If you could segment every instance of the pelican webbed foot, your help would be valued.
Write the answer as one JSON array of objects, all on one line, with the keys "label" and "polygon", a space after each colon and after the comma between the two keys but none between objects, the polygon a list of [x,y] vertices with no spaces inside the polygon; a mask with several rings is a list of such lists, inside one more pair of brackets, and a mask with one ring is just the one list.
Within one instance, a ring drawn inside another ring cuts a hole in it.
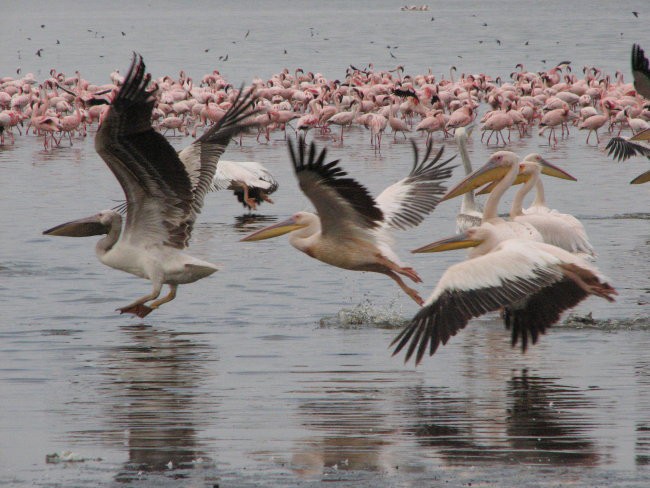
[{"label": "pelican webbed foot", "polygon": [[137,304],[135,305],[131,305],[121,308],[117,309],[121,314],[128,313],[134,314],[140,318],[144,318],[155,309],[143,304]]}]

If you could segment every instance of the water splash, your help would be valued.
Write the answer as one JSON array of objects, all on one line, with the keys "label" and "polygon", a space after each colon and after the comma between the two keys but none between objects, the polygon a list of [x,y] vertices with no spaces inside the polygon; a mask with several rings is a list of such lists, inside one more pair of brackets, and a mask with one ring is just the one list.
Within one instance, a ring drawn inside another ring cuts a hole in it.
[{"label": "water splash", "polygon": [[375,304],[368,299],[364,299],[363,301],[352,308],[345,308],[341,310],[334,316],[328,316],[324,317],[319,321],[319,325],[323,327],[346,328],[350,329],[371,328],[384,328],[393,329],[402,327],[408,322],[403,313],[401,305],[398,304],[396,299],[384,306]]}]

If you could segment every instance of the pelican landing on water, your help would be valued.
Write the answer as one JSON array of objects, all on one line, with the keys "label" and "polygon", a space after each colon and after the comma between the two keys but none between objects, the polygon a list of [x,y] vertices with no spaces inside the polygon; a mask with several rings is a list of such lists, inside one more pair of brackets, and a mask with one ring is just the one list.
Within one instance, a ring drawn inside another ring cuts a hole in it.
[{"label": "pelican landing on water", "polygon": [[[237,134],[254,101],[253,94],[240,95],[218,125],[192,144],[196,150],[184,157],[185,164],[166,139],[152,128],[151,115],[155,100],[152,91],[146,90],[151,76],[145,73],[145,65],[140,55],[135,55],[124,82],[96,136],[95,143],[96,150],[117,178],[126,196],[126,223],[122,231],[122,216],[116,210],[105,210],[93,216],[59,225],[43,233],[47,235],[79,237],[107,234],[96,244],[96,254],[102,263],[152,281],[152,292],[119,309],[120,313],[130,313],[143,317],[161,305],[175,298],[178,285],[195,282],[216,272],[218,268],[213,264],[190,256],[181,252],[188,244],[196,217],[203,205],[205,195],[212,183],[218,161],[233,135]],[[169,294],[157,300],[165,283],[171,288]]]},{"label": "pelican landing on water", "polygon": [[385,274],[395,281],[409,297],[421,306],[422,300],[416,291],[405,284],[400,275],[406,276],[417,283],[422,281],[413,268],[403,265],[391,247],[390,229],[404,229],[417,226],[436,206],[445,190],[443,183],[451,176],[452,168],[449,164],[453,157],[441,162],[443,148],[428,162],[433,146],[429,143],[424,157],[420,161],[417,146],[413,143],[415,158],[413,169],[408,176],[385,189],[377,198],[373,199],[365,187],[347,175],[338,165],[338,160],[326,162],[326,148],[319,152],[313,142],[308,147],[301,136],[295,149],[289,140],[289,151],[300,187],[316,208],[318,215],[306,212],[299,212],[286,220],[248,235],[241,241],[255,241],[279,236],[290,232],[289,241],[292,246],[312,257],[328,264],[341,268],[358,271],[370,271]]}]

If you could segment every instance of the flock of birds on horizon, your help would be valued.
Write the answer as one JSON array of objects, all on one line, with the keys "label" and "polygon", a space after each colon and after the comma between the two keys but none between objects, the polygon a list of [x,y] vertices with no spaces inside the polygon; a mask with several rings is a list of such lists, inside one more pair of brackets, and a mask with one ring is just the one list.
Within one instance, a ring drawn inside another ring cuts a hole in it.
[{"label": "flock of birds on horizon", "polygon": [[[432,75],[404,76],[401,66],[391,73],[350,67],[344,82],[328,81],[316,74],[283,71],[267,82],[255,79],[251,86],[234,89],[216,71],[204,77],[199,88],[188,77],[151,79],[140,56],[136,54],[126,76],[113,72],[111,86],[92,86],[79,75],[68,79],[56,72],[38,88],[26,77],[19,80],[0,79],[0,134],[3,138],[28,119],[28,129],[44,137],[44,149],[59,145],[65,136],[69,137],[96,121],[95,147],[124,190],[126,201],[122,206],[48,229],[43,234],[74,237],[106,235],[96,243],[96,254],[102,263],[152,281],[153,291],[118,310],[142,317],[175,298],[178,285],[195,282],[216,272],[218,266],[181,252],[188,246],[193,226],[208,191],[230,187],[245,206],[254,209],[277,188],[277,182],[259,162],[228,162],[220,159],[231,140],[241,140],[246,132],[269,141],[271,130],[283,131],[300,188],[314,205],[317,213],[303,212],[244,237],[241,241],[257,241],[288,234],[290,245],[312,257],[339,268],[380,273],[389,277],[422,308],[394,340],[394,355],[406,348],[406,362],[414,356],[416,364],[467,325],[471,318],[499,310],[511,334],[512,346],[520,343],[523,351],[560,318],[560,314],[592,294],[613,302],[616,291],[593,264],[596,255],[579,220],[546,206],[541,174],[567,179],[576,179],[534,152],[523,159],[511,151],[497,150],[482,167],[473,171],[466,148],[467,138],[474,126],[480,101],[494,108],[483,116],[481,128],[489,146],[493,134],[506,145],[503,130],[516,130],[523,137],[538,121],[541,133],[548,131],[549,145],[558,144],[555,129],[568,133],[571,122],[597,136],[600,129],[619,132],[608,144],[609,153],[622,160],[638,153],[650,157],[650,69],[641,47],[634,45],[632,55],[634,85],[624,83],[620,74],[614,82],[594,68],[585,68],[583,79],[574,76],[567,62],[544,73],[525,72],[521,65],[509,83],[495,83],[484,75],[464,75],[458,80],[436,80]],[[387,126],[406,136],[413,126],[427,133],[423,154],[413,140],[414,164],[409,174],[374,198],[363,185],[347,175],[337,160],[328,160],[327,149],[305,139],[309,129],[328,134],[333,124],[342,126],[338,143],[342,144],[345,126],[362,124],[369,128],[371,145],[380,152],[382,135]],[[471,247],[468,259],[447,268],[427,301],[403,280],[422,281],[414,269],[403,264],[392,247],[391,231],[417,227],[442,201],[463,195],[457,234],[412,251],[429,253]],[[467,176],[450,190],[445,184],[452,174],[454,157],[443,159],[443,149],[433,153],[433,137],[438,131],[444,139],[453,131]],[[180,152],[175,151],[161,131],[174,130],[191,131],[195,137],[200,127],[205,131]],[[498,203],[508,188],[521,183],[507,220],[498,216]],[[490,194],[482,210],[473,198],[475,189]],[[523,199],[535,188],[536,196],[531,208],[523,209]],[[636,178],[632,183],[650,182],[650,170]],[[287,128],[293,120],[297,137],[287,137]],[[633,131],[629,139],[619,136],[624,127]],[[159,299],[164,284],[169,286],[168,294]]]}]

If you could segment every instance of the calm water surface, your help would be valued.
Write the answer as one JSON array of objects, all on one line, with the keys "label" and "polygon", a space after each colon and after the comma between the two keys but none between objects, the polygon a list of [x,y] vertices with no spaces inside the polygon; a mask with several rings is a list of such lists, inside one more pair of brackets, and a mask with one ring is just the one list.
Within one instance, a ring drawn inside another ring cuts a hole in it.
[{"label": "calm water surface", "polygon": [[[251,230],[311,206],[296,186],[282,140],[261,147],[249,136],[242,147],[231,145],[227,157],[266,163],[281,183],[273,206],[263,205],[258,215],[246,215],[230,194],[210,194],[193,236],[191,254],[223,266],[219,274],[180,289],[178,299],[141,321],[113,311],[149,290],[149,283],[103,266],[95,259],[93,239],[53,239],[40,235],[47,227],[112,206],[123,196],[114,178],[94,151],[91,137],[46,153],[31,135],[0,151],[0,486],[319,486],[332,481],[344,486],[648,486],[650,479],[650,194],[647,187],[626,184],[647,166],[639,160],[617,165],[575,131],[553,151],[536,134],[511,146],[521,154],[538,151],[576,176],[579,182],[548,182],[547,198],[554,207],[581,217],[599,255],[598,265],[621,292],[615,304],[591,298],[573,311],[579,318],[591,313],[594,322],[571,321],[553,328],[526,356],[510,348],[501,322],[493,316],[477,320],[417,369],[389,356],[388,343],[417,307],[390,281],[380,276],[332,269],[294,251],[284,239],[244,244],[237,241]],[[85,4],[67,2],[22,2],[29,10],[2,11],[0,75],[11,75],[19,65],[42,80],[52,67],[103,83],[114,68],[127,69],[132,49],[142,53],[154,77],[186,70],[196,79],[218,67],[234,84],[296,66],[341,78],[347,65],[373,63],[381,69],[403,64],[409,73],[446,73],[453,63],[460,70],[507,76],[518,61],[540,71],[568,58],[578,70],[585,64],[628,73],[631,42],[650,46],[644,14],[645,2],[429,2],[429,13],[399,12],[400,2],[153,2],[149,5],[121,2]],[[356,128],[342,148],[333,144],[329,153],[376,194],[406,173],[411,166],[411,145],[387,138],[381,155],[374,155],[365,132]],[[447,266],[463,258],[462,254],[408,256],[408,250],[452,233],[458,202],[446,202],[418,229],[397,235],[397,249],[423,275],[425,296]],[[71,451],[84,462],[46,464],[46,455]],[[477,165],[492,152],[475,138],[469,150]],[[189,138],[170,138],[176,148],[189,144]]]}]

